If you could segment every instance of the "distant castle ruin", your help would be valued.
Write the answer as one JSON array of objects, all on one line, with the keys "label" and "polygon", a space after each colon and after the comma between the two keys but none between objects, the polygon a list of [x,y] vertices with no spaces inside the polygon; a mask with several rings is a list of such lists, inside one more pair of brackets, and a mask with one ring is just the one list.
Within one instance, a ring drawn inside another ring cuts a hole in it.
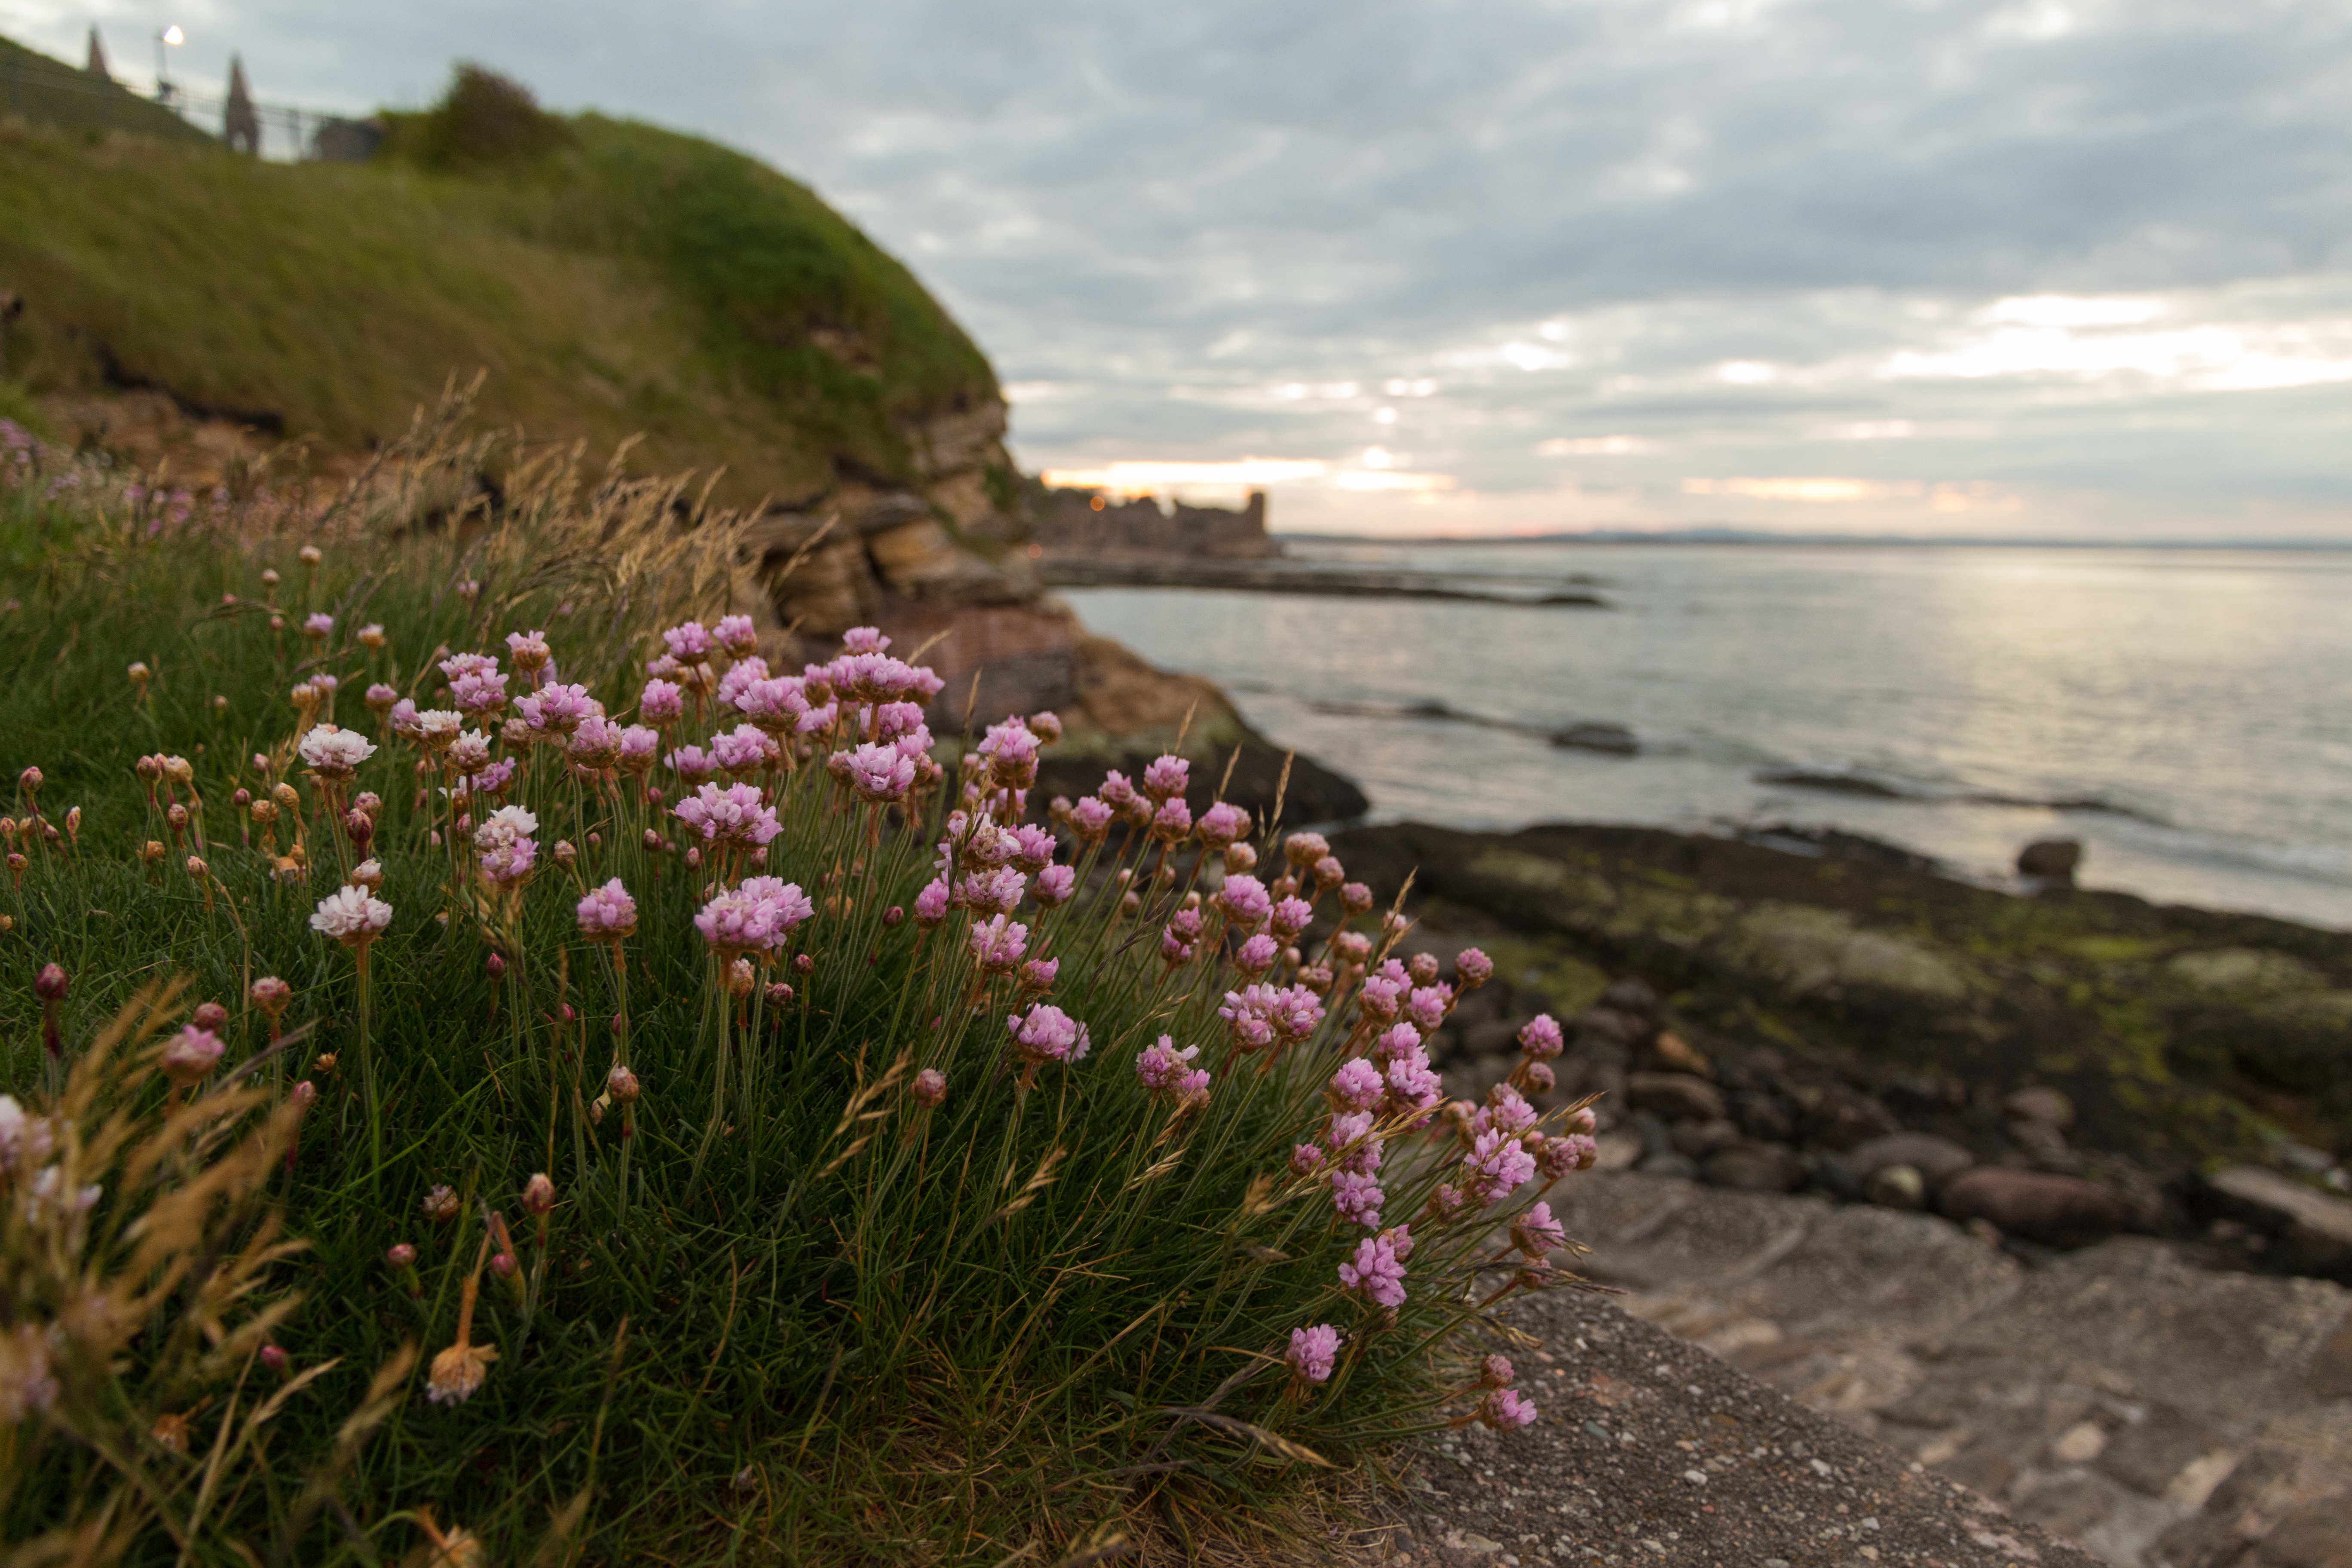
[{"label": "distant castle ruin", "polygon": [[1039,485],[1032,496],[1032,542],[1045,557],[1072,560],[1143,561],[1165,559],[1261,560],[1279,558],[1284,552],[1266,531],[1267,498],[1263,490],[1253,491],[1241,509],[1192,505],[1179,501],[1164,510],[1158,500],[1145,496],[1119,501],[1097,489],[1048,488]]}]

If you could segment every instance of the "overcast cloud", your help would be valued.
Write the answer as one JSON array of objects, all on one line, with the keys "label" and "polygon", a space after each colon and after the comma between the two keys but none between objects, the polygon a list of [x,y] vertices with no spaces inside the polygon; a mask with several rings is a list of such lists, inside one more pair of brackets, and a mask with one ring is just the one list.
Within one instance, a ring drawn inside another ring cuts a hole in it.
[{"label": "overcast cloud", "polygon": [[[915,268],[983,343],[1015,398],[1015,449],[1033,467],[1223,478],[1276,472],[1276,525],[1394,531],[1729,524],[1806,531],[2352,538],[2352,8],[2336,0],[1362,0],[1347,6],[1282,0],[744,3],[336,5],[268,0],[159,5],[0,0],[0,26],[73,56],[95,18],[126,74],[145,68],[155,27],[184,26],[182,75],[211,83],[238,48],[262,98],[352,109],[430,98],[456,56],[508,69],[561,108],[592,107],[702,131],[806,178]],[[1281,458],[1287,469],[1170,468]]]}]

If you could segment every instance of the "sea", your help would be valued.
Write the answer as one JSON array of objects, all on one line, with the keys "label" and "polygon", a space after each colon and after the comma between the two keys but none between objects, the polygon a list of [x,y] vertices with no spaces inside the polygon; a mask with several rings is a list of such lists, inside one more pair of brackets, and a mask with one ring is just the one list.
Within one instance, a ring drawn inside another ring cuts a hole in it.
[{"label": "sea", "polygon": [[[1734,834],[1835,828],[1931,857],[1955,876],[2011,887],[2020,847],[2041,837],[2080,841],[2083,885],[2352,931],[2352,551],[1742,543],[1288,542],[1301,571],[1412,573],[1413,583],[1485,596],[1458,601],[1168,588],[1065,589],[1085,624],[1163,666],[1211,677],[1265,735],[1351,775],[1370,797],[1374,816],[1501,830],[1545,821],[1605,822]],[[1620,725],[1633,737],[1631,756],[1558,745],[1552,738],[1575,725]],[[1597,595],[1605,609],[1536,602]]]}]

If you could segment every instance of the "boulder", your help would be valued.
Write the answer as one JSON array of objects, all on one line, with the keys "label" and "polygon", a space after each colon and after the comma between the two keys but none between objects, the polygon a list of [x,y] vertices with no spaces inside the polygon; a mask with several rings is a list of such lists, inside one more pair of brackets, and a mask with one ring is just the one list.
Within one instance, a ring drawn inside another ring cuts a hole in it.
[{"label": "boulder", "polygon": [[1981,1218],[2002,1232],[2053,1247],[2083,1247],[2125,1229],[2131,1220],[2127,1207],[2115,1194],[2095,1183],[2075,1177],[1990,1166],[1977,1166],[1961,1172],[1942,1185],[1938,1204],[1945,1215],[1960,1222]]},{"label": "boulder", "polygon": [[1808,1086],[1799,1091],[1798,1099],[1802,1110],[1801,1123],[1806,1142],[1834,1151],[1848,1151],[1867,1141],[1900,1131],[1899,1124],[1885,1108],[1858,1090],[1834,1084],[1828,1086]]},{"label": "boulder", "polygon": [[1865,1182],[1889,1166],[1903,1165],[1913,1167],[1930,1186],[1937,1185],[1976,1163],[1969,1150],[1948,1139],[1920,1132],[1900,1132],[1872,1139],[1854,1147],[1843,1156],[1857,1181]]},{"label": "boulder", "polygon": [[1716,1121],[1724,1119],[1727,1108],[1721,1092],[1706,1079],[1686,1073],[1643,1072],[1628,1074],[1625,1085],[1626,1101],[1635,1109],[1652,1112],[1668,1121]]},{"label": "boulder", "polygon": [[1571,725],[1549,736],[1551,745],[1612,755],[1629,756],[1637,754],[1640,749],[1637,739],[1630,729],[1620,724],[1599,722],[1586,722]]},{"label": "boulder", "polygon": [[1738,1094],[1732,1101],[1732,1115],[1748,1138],[1763,1142],[1786,1143],[1794,1139],[1798,1120],[1790,1103],[1778,1096],[1761,1092]]},{"label": "boulder", "polygon": [[1701,1173],[1709,1185],[1740,1191],[1790,1193],[1801,1188],[1806,1183],[1806,1171],[1791,1152],[1777,1144],[1744,1142],[1719,1150],[1706,1160]]},{"label": "boulder", "polygon": [[2352,1202],[2323,1193],[2273,1172],[2249,1165],[2226,1168],[2210,1178],[2210,1186],[2224,1214],[2259,1229],[2271,1237],[2270,1262],[2291,1271],[2316,1274],[2352,1283]]},{"label": "boulder", "polygon": [[1885,1207],[1906,1210],[1920,1210],[1927,1205],[1927,1184],[1919,1168],[1906,1163],[1895,1163],[1883,1166],[1870,1175],[1864,1183],[1864,1195],[1871,1203]]},{"label": "boulder", "polygon": [[2048,1087],[2031,1087],[2012,1092],[2003,1101],[2003,1112],[2012,1120],[2042,1125],[2062,1132],[2073,1125],[2076,1111],[2070,1098],[2059,1089]]},{"label": "boulder", "polygon": [[2071,884],[2083,857],[2083,846],[2076,840],[2038,840],[2029,844],[2018,854],[2017,868],[2021,876],[2048,881]]}]

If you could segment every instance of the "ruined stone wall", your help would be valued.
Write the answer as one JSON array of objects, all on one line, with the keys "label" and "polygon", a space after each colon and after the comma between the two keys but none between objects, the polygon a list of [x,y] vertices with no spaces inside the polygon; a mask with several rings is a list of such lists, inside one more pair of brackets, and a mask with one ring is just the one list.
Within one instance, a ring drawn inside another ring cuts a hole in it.
[{"label": "ruined stone wall", "polygon": [[1093,489],[1048,489],[1033,493],[1032,538],[1045,554],[1068,558],[1117,559],[1164,558],[1250,560],[1279,557],[1281,548],[1267,536],[1265,492],[1254,491],[1244,508],[1201,507],[1179,502],[1166,511],[1150,497],[1118,502]]}]

